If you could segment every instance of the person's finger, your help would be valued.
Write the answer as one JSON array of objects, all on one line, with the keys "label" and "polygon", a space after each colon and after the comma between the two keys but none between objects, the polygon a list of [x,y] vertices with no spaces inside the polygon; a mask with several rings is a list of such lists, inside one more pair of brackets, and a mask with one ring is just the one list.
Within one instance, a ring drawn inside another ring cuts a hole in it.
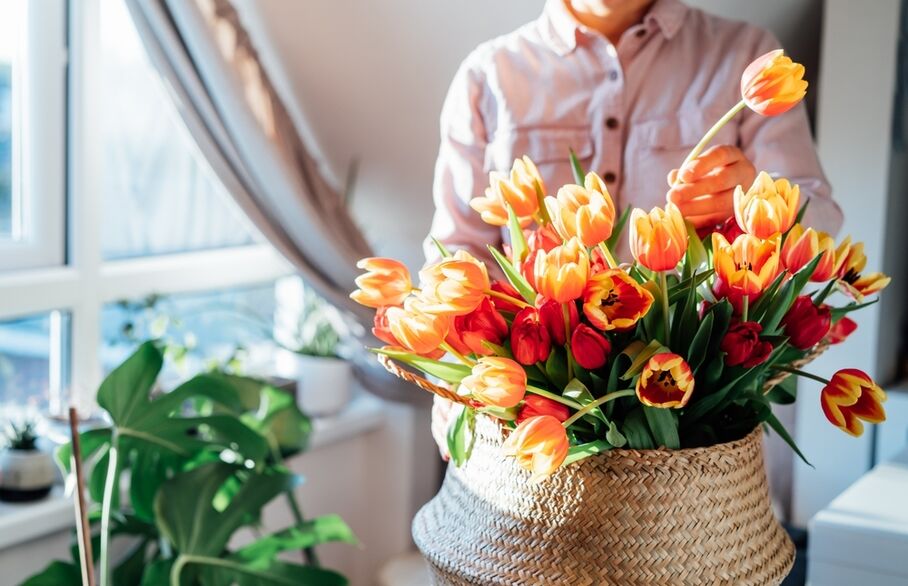
[{"label": "person's finger", "polygon": [[713,227],[718,225],[725,221],[729,216],[721,214],[707,214],[709,215],[691,216],[685,215],[685,219],[693,224],[695,228],[700,229],[706,227]]},{"label": "person's finger", "polygon": [[669,191],[668,199],[676,204],[705,195],[732,189],[739,185],[747,187],[752,179],[752,167],[744,161],[740,161],[732,165],[720,168],[710,174],[690,183],[680,183],[673,185]]},{"label": "person's finger", "polygon": [[733,190],[726,190],[714,195],[708,195],[676,204],[685,217],[709,215],[723,215],[723,219],[728,217],[733,214]]},{"label": "person's finger", "polygon": [[727,145],[718,145],[709,148],[693,160],[684,165],[679,171],[679,179],[686,183],[691,183],[708,174],[718,167],[728,166],[745,158],[741,150],[735,146]]}]

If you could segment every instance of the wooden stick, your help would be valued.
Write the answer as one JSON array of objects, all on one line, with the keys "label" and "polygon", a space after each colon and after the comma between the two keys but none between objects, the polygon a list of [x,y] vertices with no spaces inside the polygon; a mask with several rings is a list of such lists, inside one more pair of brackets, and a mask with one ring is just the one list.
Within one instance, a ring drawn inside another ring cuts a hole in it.
[{"label": "wooden stick", "polygon": [[82,465],[80,439],[78,428],[78,413],[74,407],[70,407],[69,412],[72,451],[71,460],[71,467],[75,472],[76,481],[75,492],[75,503],[77,518],[77,536],[81,560],[82,582],[84,586],[95,586],[95,577],[90,524],[88,520],[87,507],[85,500],[85,485]]}]

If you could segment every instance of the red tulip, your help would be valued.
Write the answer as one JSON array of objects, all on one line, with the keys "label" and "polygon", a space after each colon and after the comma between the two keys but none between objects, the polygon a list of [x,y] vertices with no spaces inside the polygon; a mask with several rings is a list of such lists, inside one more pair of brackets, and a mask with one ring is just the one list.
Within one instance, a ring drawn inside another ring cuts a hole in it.
[{"label": "red tulip", "polygon": [[570,409],[562,404],[547,398],[529,393],[524,396],[524,402],[519,411],[516,420],[518,424],[531,417],[546,415],[554,417],[559,421],[562,422],[568,419],[570,415]]},{"label": "red tulip", "polygon": [[[559,345],[565,345],[567,338],[567,332],[565,326],[563,305],[554,300],[548,299],[543,302],[539,308],[540,321],[546,328],[550,338],[553,342]],[[570,330],[572,333],[579,323],[579,313],[575,303],[571,302],[568,305],[570,317]]]},{"label": "red tulip", "polygon": [[828,306],[817,307],[809,296],[799,296],[795,301],[782,321],[785,335],[789,337],[789,342],[798,349],[805,350],[811,348],[826,336],[830,329],[831,323],[831,314]]},{"label": "red tulip", "polygon": [[541,324],[539,312],[533,306],[521,310],[514,318],[511,331],[511,349],[516,361],[524,365],[531,365],[547,359],[551,349],[551,340],[545,327]]},{"label": "red tulip", "polygon": [[463,316],[456,316],[453,321],[453,327],[446,340],[460,353],[465,354],[489,355],[494,352],[482,343],[486,341],[499,345],[508,334],[508,327],[506,321],[495,309],[489,298],[485,298],[474,311]]},{"label": "red tulip", "polygon": [[722,341],[720,349],[726,353],[725,361],[727,365],[732,366],[740,365],[746,368],[752,368],[766,361],[773,349],[772,343],[760,340],[759,335],[762,331],[762,326],[755,322],[739,322],[731,326]]},{"label": "red tulip", "polygon": [[880,423],[887,419],[882,404],[887,398],[886,393],[865,373],[856,369],[847,368],[838,371],[821,391],[820,398],[822,410],[830,422],[852,436],[861,436],[864,428],[862,420],[869,423]]},{"label": "red tulip", "polygon": [[574,358],[579,365],[588,370],[598,369],[607,362],[611,348],[609,340],[598,331],[584,324],[580,324],[573,332],[571,339],[571,348]]},{"label": "red tulip", "polygon": [[[508,283],[504,281],[494,281],[491,285],[491,290],[496,292],[501,293],[513,298],[520,299],[521,297],[520,293]],[[520,307],[509,301],[496,297],[492,297],[491,302],[497,310],[510,313],[516,313],[520,311]]]},{"label": "red tulip", "polygon": [[857,323],[847,317],[843,317],[838,321],[832,325],[826,337],[826,341],[831,344],[838,344],[844,341],[857,329]]}]

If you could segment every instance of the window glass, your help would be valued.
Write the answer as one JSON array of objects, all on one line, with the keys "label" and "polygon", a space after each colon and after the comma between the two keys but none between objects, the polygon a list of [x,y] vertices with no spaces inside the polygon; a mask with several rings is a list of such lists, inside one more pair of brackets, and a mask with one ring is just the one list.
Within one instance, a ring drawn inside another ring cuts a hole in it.
[{"label": "window glass", "polygon": [[49,413],[61,414],[67,401],[65,396],[68,384],[67,368],[64,360],[69,318],[67,314],[57,311],[13,320],[0,321],[0,412],[6,416],[24,412]]},{"label": "window glass", "polygon": [[13,235],[14,206],[13,175],[13,76],[16,65],[19,36],[17,28],[20,23],[21,2],[17,0],[0,0],[0,239],[10,239]]}]

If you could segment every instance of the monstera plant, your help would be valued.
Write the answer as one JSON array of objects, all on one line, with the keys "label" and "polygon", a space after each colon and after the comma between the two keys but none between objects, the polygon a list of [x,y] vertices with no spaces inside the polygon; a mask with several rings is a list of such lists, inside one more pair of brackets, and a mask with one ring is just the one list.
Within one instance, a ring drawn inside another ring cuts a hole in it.
[{"label": "monstera plant", "polygon": [[[110,426],[81,433],[82,458],[93,470],[86,481],[91,503],[90,517],[101,585],[183,586],[196,585],[346,585],[344,576],[318,566],[313,547],[328,541],[356,542],[352,532],[337,515],[304,520],[292,491],[299,479],[284,465],[284,458],[305,449],[312,424],[297,407],[293,397],[260,381],[216,372],[200,374],[170,392],[160,393],[155,384],[163,363],[163,350],[156,342],[145,342],[103,381],[97,395],[98,404],[109,414]],[[43,572],[26,581],[25,586],[82,584],[78,550],[73,546],[73,561],[53,561]],[[282,531],[261,536],[259,522],[263,506],[278,498],[285,498],[295,521]],[[234,549],[231,538],[242,527],[253,527],[260,538]],[[58,464],[69,473],[72,446],[64,445],[57,453]],[[300,550],[306,563],[288,562],[280,553]],[[112,541],[122,541],[126,551],[115,560],[111,559]]]}]

